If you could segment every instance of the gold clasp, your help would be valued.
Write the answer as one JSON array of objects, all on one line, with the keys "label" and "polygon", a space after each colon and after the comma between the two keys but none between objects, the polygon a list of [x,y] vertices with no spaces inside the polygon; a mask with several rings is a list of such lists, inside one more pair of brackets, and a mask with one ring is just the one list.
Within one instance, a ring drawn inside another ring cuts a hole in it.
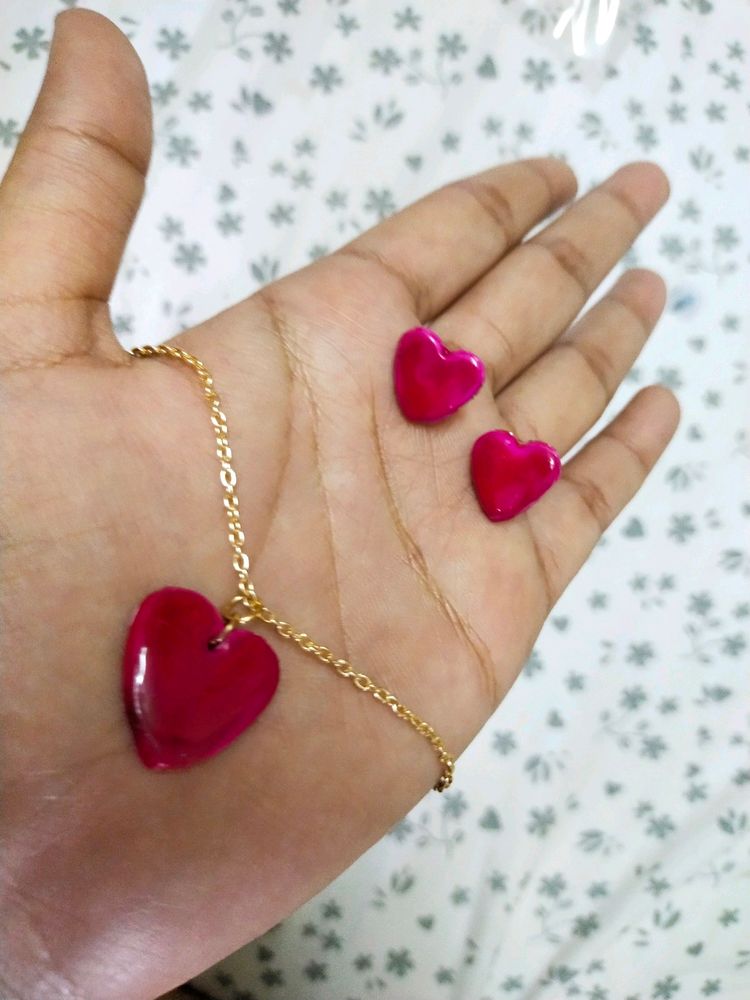
[{"label": "gold clasp", "polygon": [[[223,611],[223,618],[234,625],[242,625],[250,623],[257,618],[262,607],[259,601],[256,606],[249,603],[248,598],[241,594],[237,594],[228,602]],[[236,610],[239,604],[245,609],[241,614]]]},{"label": "gold clasp", "polygon": [[[247,600],[243,595],[239,594],[226,604],[222,613],[225,623],[224,627],[218,635],[209,641],[209,647],[214,648],[222,643],[230,632],[237,627],[243,625],[247,624],[256,618],[258,613],[256,609],[252,608],[248,605]],[[238,614],[235,608],[239,603],[246,609],[246,613],[242,614]]]}]

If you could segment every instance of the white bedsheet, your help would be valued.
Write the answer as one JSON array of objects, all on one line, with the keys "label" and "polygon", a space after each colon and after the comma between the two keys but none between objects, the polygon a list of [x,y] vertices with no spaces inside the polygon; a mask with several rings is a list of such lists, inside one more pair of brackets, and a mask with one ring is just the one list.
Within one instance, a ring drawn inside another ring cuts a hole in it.
[{"label": "white bedsheet", "polygon": [[[551,29],[567,3],[517,0],[377,0],[171,0],[101,0],[92,4],[128,29],[153,83],[157,144],[145,199],[112,306],[124,343],[161,340],[335,245],[444,180],[517,156],[555,152],[568,157],[585,188],[627,159],[655,158],[672,178],[673,199],[626,260],[661,270],[671,286],[667,314],[606,416],[646,382],[660,380],[676,388],[684,410],[681,427],[650,482],[613,527],[554,611],[520,680],[459,764],[454,790],[433,795],[319,896],[278,927],[195,981],[220,1000],[352,1000],[585,998],[589,1000],[747,1000],[750,996],[750,666],[747,647],[750,568],[747,409],[750,142],[749,125],[750,9],[747,0],[623,0],[611,45],[574,57],[569,32],[555,42]],[[9,157],[38,85],[56,1],[5,0],[0,9],[0,152]]]}]

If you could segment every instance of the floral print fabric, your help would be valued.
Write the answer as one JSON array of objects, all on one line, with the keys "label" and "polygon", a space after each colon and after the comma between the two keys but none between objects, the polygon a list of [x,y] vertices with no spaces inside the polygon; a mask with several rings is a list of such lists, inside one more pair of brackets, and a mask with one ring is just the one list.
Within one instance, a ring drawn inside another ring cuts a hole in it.
[{"label": "floral print fabric", "polygon": [[[622,0],[613,34],[603,47],[593,37],[594,0],[581,54],[570,24],[555,36],[566,10],[580,20],[583,3],[507,0],[449,3],[432,0],[99,0],[92,4],[127,30],[147,66],[153,94],[156,146],[145,202],[112,300],[116,330],[125,345],[163,339],[334,247],[440,183],[509,158],[552,153],[568,158],[585,189],[627,159],[652,158],[666,168],[672,183],[672,200],[624,261],[659,268],[671,286],[665,318],[606,414],[610,416],[640,385],[658,380],[676,389],[683,408],[682,426],[645,488],[617,520],[553,612],[519,681],[459,763],[455,788],[426,799],[341,877],[289,919],[194,981],[216,1000],[507,1000],[685,1000],[750,998],[750,661],[747,644],[750,569],[747,410],[750,142],[748,130],[750,9],[747,0]],[[58,1],[5,0],[0,11],[0,153],[9,159],[38,85]]]}]

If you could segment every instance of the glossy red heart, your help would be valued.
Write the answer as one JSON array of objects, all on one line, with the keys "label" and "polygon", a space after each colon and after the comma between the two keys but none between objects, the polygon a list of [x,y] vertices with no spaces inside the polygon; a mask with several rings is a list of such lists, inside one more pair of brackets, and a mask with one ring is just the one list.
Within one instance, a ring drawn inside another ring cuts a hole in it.
[{"label": "glossy red heart", "polygon": [[471,352],[460,350],[450,352],[435,332],[425,327],[415,327],[405,332],[399,340],[394,357],[393,373],[395,394],[402,413],[409,421],[430,423],[440,420],[454,412],[478,392],[484,380],[484,366],[481,360]]},{"label": "glossy red heart", "polygon": [[183,768],[216,754],[241,734],[261,714],[273,696],[279,680],[278,657],[263,637],[238,627],[232,631],[216,646],[209,645],[224,628],[224,619],[211,602],[195,591],[169,586],[147,596],[135,614],[126,643],[123,666],[123,695],[138,754],[145,765],[153,769]]},{"label": "glossy red heart", "polygon": [[512,518],[526,509],[543,495],[559,477],[561,470],[560,457],[553,447],[542,441],[519,442],[511,432],[503,430],[493,430],[483,435],[476,440],[471,453],[471,476],[476,496],[485,515],[492,521],[502,521]]}]

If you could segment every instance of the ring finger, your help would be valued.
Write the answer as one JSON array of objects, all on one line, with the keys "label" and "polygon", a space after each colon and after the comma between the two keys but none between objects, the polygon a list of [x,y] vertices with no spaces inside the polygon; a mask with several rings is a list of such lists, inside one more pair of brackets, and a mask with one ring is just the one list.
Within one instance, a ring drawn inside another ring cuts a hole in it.
[{"label": "ring finger", "polygon": [[499,426],[512,431],[520,440],[543,440],[552,445],[563,455],[588,431],[602,413],[645,344],[661,313],[665,302],[665,286],[659,275],[647,270],[634,269],[624,273],[610,291],[536,361],[499,393],[496,401],[500,416]]}]

